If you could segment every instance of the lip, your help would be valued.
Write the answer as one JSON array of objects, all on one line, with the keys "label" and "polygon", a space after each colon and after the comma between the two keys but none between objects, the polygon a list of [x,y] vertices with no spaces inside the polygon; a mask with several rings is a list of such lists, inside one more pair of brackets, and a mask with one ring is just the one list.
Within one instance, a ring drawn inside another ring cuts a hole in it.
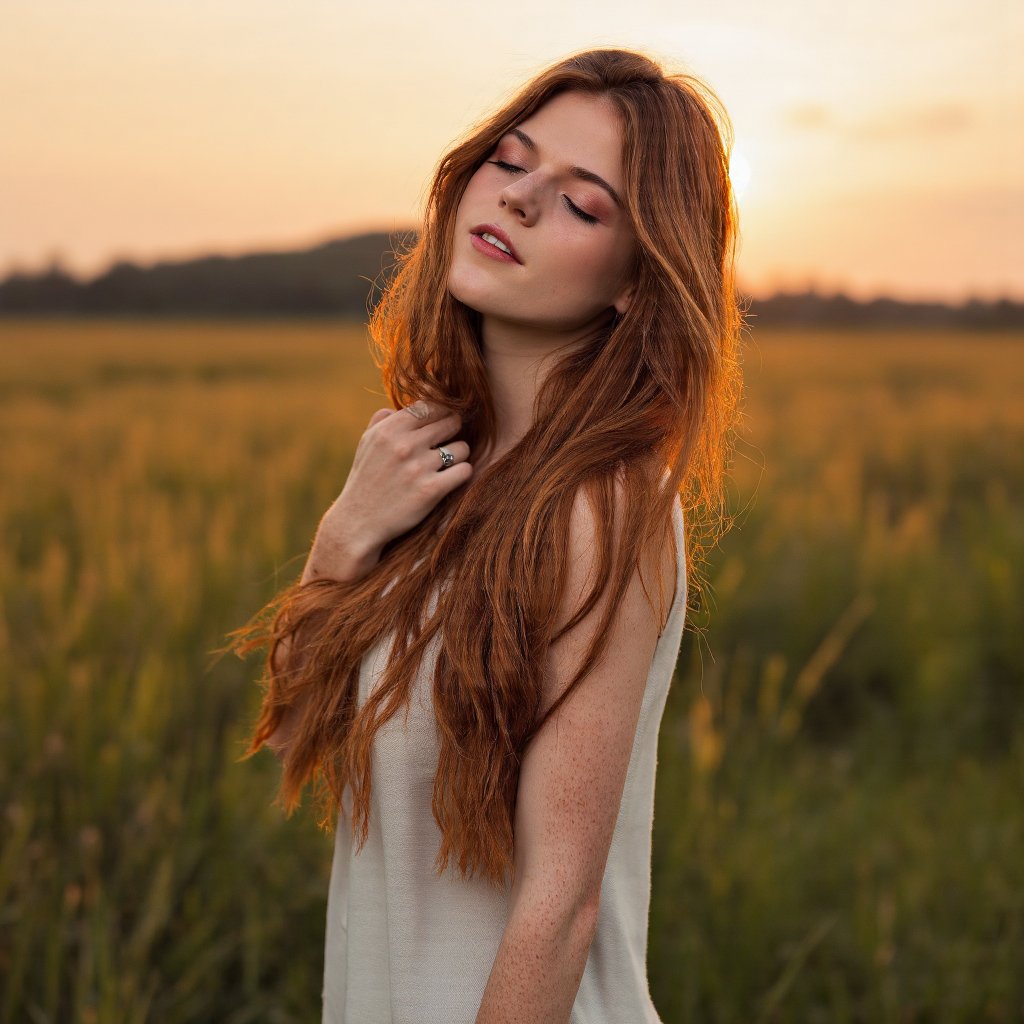
[{"label": "lip", "polygon": [[[507,233],[495,224],[489,223],[478,225],[470,230],[470,235],[480,235],[485,232],[493,235],[505,244],[509,249],[515,262],[522,264],[522,261],[512,242]],[[502,250],[496,250],[499,254]]]}]

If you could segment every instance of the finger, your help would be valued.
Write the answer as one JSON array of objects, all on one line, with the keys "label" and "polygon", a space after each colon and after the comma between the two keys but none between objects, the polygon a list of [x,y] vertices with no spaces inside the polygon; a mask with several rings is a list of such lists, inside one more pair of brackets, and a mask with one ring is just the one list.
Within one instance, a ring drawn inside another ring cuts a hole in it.
[{"label": "finger", "polygon": [[444,471],[440,479],[445,486],[450,491],[467,482],[473,475],[474,469],[471,463],[467,462],[459,462],[454,464],[448,469]]},{"label": "finger", "polygon": [[450,413],[441,419],[429,422],[420,427],[417,437],[423,437],[428,443],[430,447],[435,447],[439,444],[454,437],[460,432],[462,425],[462,417],[457,413]]},{"label": "finger", "polygon": [[432,449],[424,460],[424,464],[437,471],[446,471],[440,453],[442,448],[451,454],[455,460],[449,468],[453,468],[457,464],[468,461],[470,451],[467,442],[457,441],[449,444],[445,444]]},{"label": "finger", "polygon": [[371,417],[367,429],[375,425],[394,413],[396,410],[386,409],[378,409]]},{"label": "finger", "polygon": [[447,407],[424,399],[420,399],[402,408],[411,414],[418,425],[438,420],[450,414],[451,410]]},{"label": "finger", "polygon": [[416,421],[424,421],[430,416],[430,408],[429,403],[422,399],[415,401],[409,405],[405,406],[402,411],[409,413]]}]

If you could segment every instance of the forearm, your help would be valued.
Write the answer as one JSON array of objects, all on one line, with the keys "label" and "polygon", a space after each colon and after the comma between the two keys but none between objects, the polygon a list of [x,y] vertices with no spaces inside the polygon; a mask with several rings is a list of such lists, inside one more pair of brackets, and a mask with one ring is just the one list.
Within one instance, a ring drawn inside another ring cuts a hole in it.
[{"label": "forearm", "polygon": [[574,911],[550,909],[550,902],[538,900],[519,903],[513,908],[494,961],[476,1018],[476,1024],[568,1024],[597,925],[597,911],[595,906]]}]

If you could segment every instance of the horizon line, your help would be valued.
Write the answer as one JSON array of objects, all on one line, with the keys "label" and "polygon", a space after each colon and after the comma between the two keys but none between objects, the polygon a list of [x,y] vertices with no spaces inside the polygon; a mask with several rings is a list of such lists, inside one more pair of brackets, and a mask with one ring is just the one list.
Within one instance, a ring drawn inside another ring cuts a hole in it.
[{"label": "horizon line", "polygon": [[[244,248],[227,247],[198,249],[180,255],[137,256],[110,254],[99,269],[88,271],[72,268],[59,248],[52,249],[47,263],[31,268],[19,263],[16,257],[0,270],[0,285],[15,276],[40,277],[57,271],[82,286],[97,281],[120,265],[129,264],[143,270],[152,270],[162,266],[184,264],[210,258],[237,259],[255,255],[274,254],[280,255],[299,254],[334,243],[343,242],[370,235],[398,235],[421,230],[417,224],[401,226],[368,226],[337,234],[318,233],[315,238],[291,243],[277,242],[255,243]],[[1024,304],[1024,290],[1018,293],[1005,289],[996,295],[979,290],[955,295],[909,295],[898,289],[858,295],[858,289],[850,290],[848,283],[838,284],[816,280],[813,275],[785,274],[779,272],[779,283],[754,290],[742,285],[737,274],[736,291],[756,301],[762,301],[784,295],[815,295],[834,298],[845,297],[861,304],[879,301],[892,301],[905,304],[937,304],[951,306],[965,306],[975,302],[988,303],[1010,302]],[[783,280],[787,275],[794,279],[788,283]]]}]

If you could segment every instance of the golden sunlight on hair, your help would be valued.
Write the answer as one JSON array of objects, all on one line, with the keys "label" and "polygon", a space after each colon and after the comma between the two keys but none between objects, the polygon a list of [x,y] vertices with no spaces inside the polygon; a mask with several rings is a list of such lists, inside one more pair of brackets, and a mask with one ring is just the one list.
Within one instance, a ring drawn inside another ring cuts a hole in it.
[{"label": "golden sunlight on hair", "polygon": [[[733,284],[737,210],[727,162],[732,128],[717,96],[692,74],[667,74],[642,52],[602,48],[572,55],[544,70],[440,159],[430,190],[421,234],[399,264],[369,323],[376,363],[395,409],[422,398],[456,410],[470,451],[482,449],[495,433],[495,414],[474,311],[456,301],[446,287],[456,212],[467,183],[506,133],[565,89],[603,95],[614,105],[623,128],[623,200],[637,239],[632,302],[598,337],[554,363],[536,397],[536,419],[518,445],[441,501],[415,528],[387,543],[374,570],[354,583],[323,580],[291,585],[263,610],[273,614],[235,634],[238,653],[267,645],[266,695],[248,754],[258,751],[300,699],[303,706],[282,778],[281,799],[290,812],[306,782],[315,782],[328,828],[348,786],[352,788],[352,835],[365,842],[369,820],[372,744],[379,729],[408,702],[420,661],[440,636],[433,691],[440,745],[434,791],[435,818],[442,836],[436,867],[443,872],[451,856],[467,878],[478,871],[499,887],[512,871],[514,802],[522,752],[605,652],[608,630],[599,627],[560,699],[542,712],[543,675],[555,618],[571,569],[563,549],[573,508],[583,492],[596,510],[598,562],[593,589],[568,630],[600,602],[608,626],[635,571],[672,534],[674,509],[681,506],[686,522],[684,565],[691,603],[702,589],[704,553],[728,526],[724,482],[741,389],[739,348],[743,319]],[[359,664],[386,631],[398,637],[380,681],[363,704],[358,703]],[[273,667],[271,653],[294,631],[302,655],[287,674]]]}]

